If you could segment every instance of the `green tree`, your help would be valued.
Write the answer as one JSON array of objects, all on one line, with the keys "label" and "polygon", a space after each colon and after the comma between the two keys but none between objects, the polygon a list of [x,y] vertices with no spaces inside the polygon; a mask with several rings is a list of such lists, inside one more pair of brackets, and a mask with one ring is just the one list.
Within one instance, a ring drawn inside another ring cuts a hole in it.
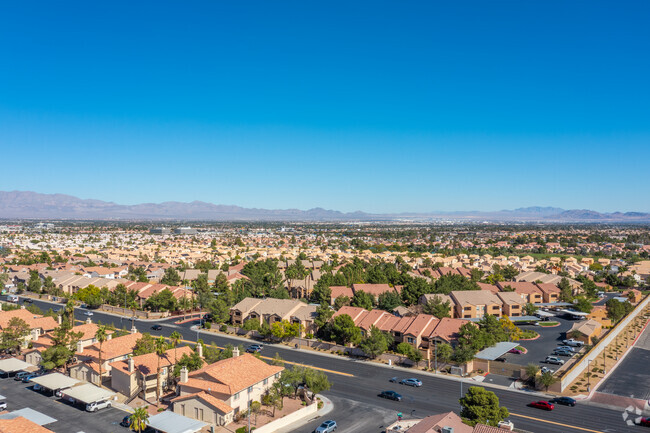
[{"label": "green tree", "polygon": [[355,292],[353,297],[351,301],[351,305],[356,307],[363,308],[367,310],[372,310],[374,305],[374,300],[375,302],[374,296],[361,290]]},{"label": "green tree", "polygon": [[161,311],[175,311],[178,307],[178,303],[172,292],[166,288],[150,296],[145,302],[145,308],[149,309],[156,312]]},{"label": "green tree", "polygon": [[531,303],[526,303],[524,307],[524,314],[528,316],[533,316],[538,311],[538,307]]},{"label": "green tree", "polygon": [[451,317],[451,306],[450,301],[445,301],[444,304],[439,296],[435,296],[428,301],[423,307],[423,313],[430,314],[439,319],[447,317],[447,318]]},{"label": "green tree", "polygon": [[621,302],[616,299],[611,299],[606,302],[606,307],[607,315],[615,324],[623,318],[623,317],[634,309],[633,305],[628,302],[630,301]]},{"label": "green tree", "polygon": [[148,333],[144,333],[136,342],[133,351],[133,355],[137,356],[145,354],[152,353],[155,351],[155,339]]},{"label": "green tree", "polygon": [[583,296],[581,296],[576,298],[575,309],[582,312],[587,313],[591,313],[591,312],[593,308],[593,304]]},{"label": "green tree", "polygon": [[171,344],[174,349],[174,353],[175,365],[177,362],[177,348],[179,344],[180,344],[182,340],[182,336],[178,331],[174,331],[170,336],[169,338]]},{"label": "green tree", "polygon": [[560,289],[560,294],[559,299],[563,302],[573,302],[573,292],[570,283],[567,278],[562,278],[558,284],[558,288]]},{"label": "green tree", "polygon": [[160,400],[160,378],[161,372],[160,361],[162,357],[165,353],[167,346],[165,339],[165,337],[161,336],[155,339],[155,352],[157,356],[157,376],[156,399],[157,404]]},{"label": "green tree", "polygon": [[539,376],[539,381],[540,385],[544,386],[546,391],[548,391],[548,388],[556,382],[557,382],[557,378],[551,372],[547,371],[546,371]]},{"label": "green tree", "polygon": [[36,293],[40,293],[42,285],[42,284],[38,271],[30,271],[30,277],[28,281],[28,287],[29,291]]},{"label": "green tree", "polygon": [[329,304],[331,297],[331,290],[329,286],[328,281],[330,278],[321,276],[321,278],[315,285],[313,290],[311,294],[311,302],[318,303],[325,303]]},{"label": "green tree", "polygon": [[531,386],[535,386],[536,378],[540,371],[540,367],[536,364],[534,363],[530,363],[526,366],[525,371],[526,375],[528,384]]},{"label": "green tree", "polygon": [[95,334],[95,339],[99,344],[99,350],[98,354],[99,362],[99,384],[101,387],[102,381],[102,374],[103,352],[103,343],[107,340],[108,336],[105,326],[99,325]]},{"label": "green tree", "polygon": [[345,306],[350,305],[350,299],[349,297],[344,295],[340,295],[335,299],[334,304],[334,309],[338,311],[341,307]]},{"label": "green tree", "polygon": [[382,331],[378,328],[372,325],[368,334],[362,341],[359,346],[367,356],[373,359],[387,351],[390,346],[393,342],[393,337],[388,333]]},{"label": "green tree", "polygon": [[333,309],[329,305],[325,303],[321,303],[319,307],[317,308],[316,312],[316,316],[314,319],[314,323],[320,331],[330,320],[334,313]]},{"label": "green tree", "polygon": [[415,348],[407,342],[402,342],[397,345],[396,349],[397,353],[401,354],[405,356],[413,362],[417,363],[422,360],[422,355],[419,350]]},{"label": "green tree", "polygon": [[227,323],[230,319],[230,308],[223,299],[217,297],[210,305],[209,310],[212,315],[212,320],[216,323]]},{"label": "green tree", "polygon": [[143,407],[135,408],[133,413],[129,417],[131,423],[130,430],[140,433],[144,431],[147,427],[149,420],[149,415],[147,411],[147,406]]},{"label": "green tree", "polygon": [[334,318],[329,328],[330,332],[330,339],[342,345],[345,345],[349,343],[358,344],[361,339],[361,333],[360,328],[356,327],[351,317],[345,313]]},{"label": "green tree", "polygon": [[173,286],[177,286],[180,282],[181,281],[180,276],[176,270],[176,269],[170,267],[166,269],[164,274],[160,281],[162,285],[163,284]]},{"label": "green tree", "polygon": [[461,410],[460,415],[466,423],[472,426],[478,423],[495,426],[501,421],[509,416],[508,409],[499,405],[499,399],[494,392],[485,389],[477,386],[471,386],[468,390],[464,397],[460,398]]},{"label": "green tree", "polygon": [[402,304],[400,295],[394,291],[390,291],[382,293],[378,297],[378,308],[386,311],[390,312]]},{"label": "green tree", "polygon": [[189,371],[194,371],[199,369],[203,367],[204,362],[197,352],[193,352],[191,355],[183,354],[181,358],[175,363],[174,372],[174,376],[179,377],[180,371],[184,366]]},{"label": "green tree", "polygon": [[439,361],[443,363],[447,363],[451,361],[453,357],[453,349],[451,345],[447,343],[439,343],[434,346],[436,351],[435,355]]},{"label": "green tree", "polygon": [[0,349],[5,352],[12,353],[18,353],[23,343],[30,332],[30,327],[22,318],[14,317],[9,320],[7,325],[2,331]]},{"label": "green tree", "polygon": [[76,353],[77,343],[84,333],[79,332],[73,332],[67,322],[64,322],[51,332],[52,345],[42,352],[41,366],[46,370],[51,370],[58,368],[65,367],[72,359]]}]

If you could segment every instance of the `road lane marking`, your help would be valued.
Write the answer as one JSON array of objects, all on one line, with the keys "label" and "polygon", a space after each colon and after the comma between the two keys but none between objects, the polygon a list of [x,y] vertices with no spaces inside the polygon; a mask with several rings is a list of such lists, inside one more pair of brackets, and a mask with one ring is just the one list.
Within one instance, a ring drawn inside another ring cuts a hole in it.
[{"label": "road lane marking", "polygon": [[510,415],[514,416],[533,420],[541,422],[560,426],[578,430],[590,432],[595,433],[604,433],[604,432],[587,428],[575,426],[570,425],[553,421],[542,419],[530,416],[518,414],[510,412]]},{"label": "road lane marking", "polygon": [[[294,365],[311,368],[329,373],[336,374],[348,377],[355,377],[353,374],[322,368],[291,361],[283,360],[284,363]],[[183,339],[179,341],[189,344],[197,345],[195,341],[183,340]],[[260,356],[260,358],[268,360],[272,360],[275,358],[264,356]],[[225,347],[218,346],[213,344],[213,346],[219,349],[225,349]],[[169,337],[165,337],[165,339],[169,340]]]}]

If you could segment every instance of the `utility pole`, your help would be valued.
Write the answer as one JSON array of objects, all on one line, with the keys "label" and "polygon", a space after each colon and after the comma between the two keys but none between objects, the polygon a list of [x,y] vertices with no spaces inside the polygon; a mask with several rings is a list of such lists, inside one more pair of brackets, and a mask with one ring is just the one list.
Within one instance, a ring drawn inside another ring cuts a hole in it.
[{"label": "utility pole", "polygon": [[434,339],[435,354],[434,367],[434,373],[437,374],[437,339]]}]

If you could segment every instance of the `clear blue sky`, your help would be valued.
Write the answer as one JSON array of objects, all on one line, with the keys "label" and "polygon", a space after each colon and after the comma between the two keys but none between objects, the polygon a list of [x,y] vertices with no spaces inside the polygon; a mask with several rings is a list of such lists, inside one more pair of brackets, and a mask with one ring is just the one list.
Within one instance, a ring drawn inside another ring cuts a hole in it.
[{"label": "clear blue sky", "polygon": [[535,205],[602,210],[650,211],[650,25],[650,3],[643,1],[469,1],[465,2],[339,1],[316,2],[226,1],[167,2],[157,1],[4,2],[0,16],[0,190],[30,190],[45,193],[62,193],[123,203],[202,200],[215,203],[268,208],[322,208],[376,212],[455,210],[495,210]]}]

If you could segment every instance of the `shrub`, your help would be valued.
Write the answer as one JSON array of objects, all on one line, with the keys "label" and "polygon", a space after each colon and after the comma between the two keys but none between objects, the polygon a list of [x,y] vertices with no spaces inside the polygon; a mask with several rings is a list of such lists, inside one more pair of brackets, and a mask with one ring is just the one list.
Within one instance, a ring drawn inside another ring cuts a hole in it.
[{"label": "shrub", "polygon": [[319,399],[317,404],[317,408],[320,410],[324,406],[324,402],[323,401]]},{"label": "shrub", "polygon": [[205,322],[205,329],[211,329],[212,324],[210,323],[212,322]]},{"label": "shrub", "polygon": [[228,329],[227,325],[224,324],[220,326],[219,330],[222,332],[226,332]]}]

